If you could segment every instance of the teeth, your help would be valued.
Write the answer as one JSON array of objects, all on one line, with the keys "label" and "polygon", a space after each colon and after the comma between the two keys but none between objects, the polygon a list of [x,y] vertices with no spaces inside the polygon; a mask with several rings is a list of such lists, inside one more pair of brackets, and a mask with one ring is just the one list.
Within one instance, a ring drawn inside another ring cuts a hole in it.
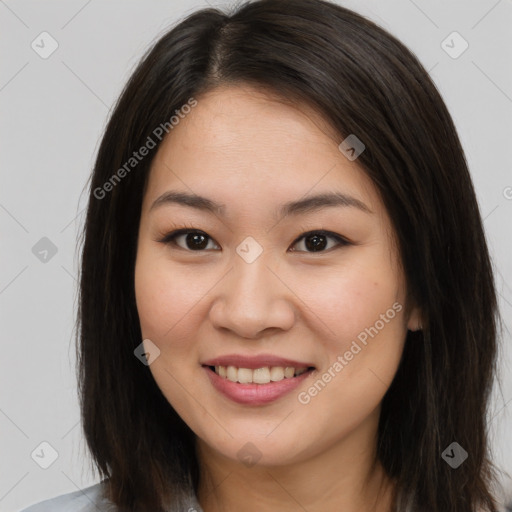
[{"label": "teeth", "polygon": [[239,368],[238,371],[238,382],[243,383],[252,383],[253,381],[253,370],[244,368]]},{"label": "teeth", "polygon": [[284,370],[284,374],[285,378],[290,378],[294,376],[295,370],[293,367],[286,367]]},{"label": "teeth", "polygon": [[237,382],[238,374],[238,370],[236,367],[232,366],[228,366],[227,368],[227,372],[226,376],[228,380],[230,380],[234,382]]},{"label": "teeth", "polygon": [[251,383],[262,384],[266,384],[283,380],[285,378],[292,378],[300,375],[307,371],[306,367],[296,369],[293,367],[264,367],[256,369],[239,368],[232,366],[215,366],[215,372],[221,377],[234,382],[238,382],[244,384]]},{"label": "teeth", "polygon": [[[252,371],[253,374],[252,378],[252,382],[260,384],[265,384],[270,382],[271,381],[270,376],[270,371],[268,367],[263,367],[265,368],[256,369]],[[240,378],[240,373],[243,369],[239,369],[239,376]]]},{"label": "teeth", "polygon": [[272,367],[269,372],[271,381],[279,381],[283,379],[284,379],[284,368],[282,367]]}]

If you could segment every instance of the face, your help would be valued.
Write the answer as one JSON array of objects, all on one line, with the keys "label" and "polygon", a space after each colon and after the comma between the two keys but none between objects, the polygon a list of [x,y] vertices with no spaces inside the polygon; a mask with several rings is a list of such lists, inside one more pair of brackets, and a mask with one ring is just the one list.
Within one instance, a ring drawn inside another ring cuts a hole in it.
[{"label": "face", "polygon": [[[204,445],[222,457],[242,463],[248,457],[270,466],[295,463],[320,454],[345,441],[369,424],[376,430],[380,403],[395,374],[401,356],[407,329],[417,328],[417,313],[404,317],[406,290],[389,218],[371,180],[337,148],[340,141],[313,111],[283,104],[248,86],[221,87],[197,99],[197,105],[175,126],[160,147],[152,165],[142,208],[135,273],[136,300],[146,351],[158,355],[148,367],[163,394]],[[168,193],[200,195],[208,201],[181,201]],[[314,195],[338,194],[338,201],[314,200]]]}]

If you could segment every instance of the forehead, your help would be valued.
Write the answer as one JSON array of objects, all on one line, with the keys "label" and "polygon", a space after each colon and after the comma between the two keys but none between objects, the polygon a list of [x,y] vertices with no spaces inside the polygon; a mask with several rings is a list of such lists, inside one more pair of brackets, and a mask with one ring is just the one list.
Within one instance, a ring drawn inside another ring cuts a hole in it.
[{"label": "forehead", "polygon": [[352,195],[363,201],[373,210],[378,200],[373,184],[355,161],[349,161],[338,149],[339,137],[328,123],[308,105],[289,105],[264,90],[239,85],[219,87],[197,98],[197,105],[181,119],[161,144],[153,163],[148,183],[147,196],[153,199],[169,188],[189,191],[215,198],[221,202],[230,203],[237,200],[247,203],[283,203],[310,193],[338,191]]}]

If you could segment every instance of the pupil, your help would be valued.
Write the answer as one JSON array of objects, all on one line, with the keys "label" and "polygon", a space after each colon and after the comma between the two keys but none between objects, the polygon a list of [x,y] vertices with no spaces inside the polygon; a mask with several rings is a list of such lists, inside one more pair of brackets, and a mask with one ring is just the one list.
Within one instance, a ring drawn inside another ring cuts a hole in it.
[{"label": "pupil", "polygon": [[[191,248],[194,249],[202,249],[206,247],[207,245],[207,241],[205,236],[201,234],[195,233],[189,233],[186,240],[188,245],[189,240],[190,242],[191,240],[192,244]],[[199,240],[199,243],[196,242]]]},{"label": "pupil", "polygon": [[[308,249],[317,250],[325,247],[325,239],[326,239],[325,235],[319,235],[316,234],[306,237],[306,245]],[[314,242],[310,243],[311,239]]]}]

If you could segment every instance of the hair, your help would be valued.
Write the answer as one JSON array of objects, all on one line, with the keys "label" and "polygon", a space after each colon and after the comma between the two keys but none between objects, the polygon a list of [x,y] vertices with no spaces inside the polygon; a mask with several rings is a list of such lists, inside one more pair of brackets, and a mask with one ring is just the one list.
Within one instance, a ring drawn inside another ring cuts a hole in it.
[{"label": "hair", "polygon": [[[421,309],[423,330],[407,333],[403,354],[393,382],[383,398],[378,430],[377,458],[399,491],[394,495],[395,511],[405,511],[408,496],[415,511],[444,512],[495,511],[497,504],[491,490],[496,470],[490,459],[486,419],[496,368],[498,310],[493,273],[475,192],[454,123],[433,81],[414,54],[386,30],[348,9],[324,0],[259,0],[239,5],[228,14],[213,8],[199,10],[182,20],[155,42],[134,70],[112,111],[101,140],[89,186],[89,199],[82,240],[77,333],[78,387],[84,435],[98,473],[108,480],[108,498],[123,510],[169,510],[169,503],[179,504],[187,489],[198,490],[200,470],[195,450],[195,435],[168,403],[148,370],[133,354],[143,339],[135,301],[134,272],[142,200],[153,158],[159,146],[114,184],[112,177],[155,132],[155,128],[168,121],[181,106],[221,85],[250,85],[273,92],[284,101],[313,107],[339,135],[339,141],[354,133],[367,146],[356,162],[373,182],[392,221],[407,286],[408,301]],[[468,453],[468,459],[455,471],[443,460],[442,451],[456,440]]]}]

